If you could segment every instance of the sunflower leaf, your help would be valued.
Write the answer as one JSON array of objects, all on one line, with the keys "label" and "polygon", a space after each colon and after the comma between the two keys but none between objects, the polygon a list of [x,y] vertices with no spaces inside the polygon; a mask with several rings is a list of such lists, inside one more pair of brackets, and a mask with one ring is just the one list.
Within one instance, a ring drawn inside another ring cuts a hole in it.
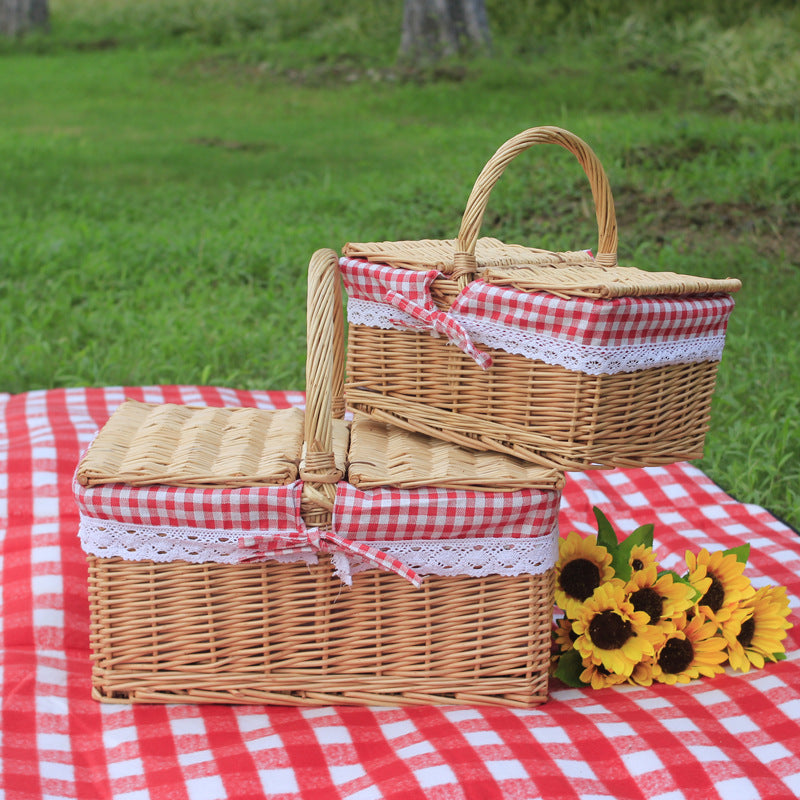
[{"label": "sunflower leaf", "polygon": [[780,651],[772,654],[771,657],[774,662],[783,661],[787,659],[787,655],[784,651]]},{"label": "sunflower leaf", "polygon": [[614,568],[615,576],[625,581],[630,579],[632,572],[630,561],[633,548],[639,545],[652,548],[654,528],[653,524],[645,524],[636,529],[621,542],[612,554],[612,567]]},{"label": "sunflower leaf", "polygon": [[579,652],[573,648],[562,655],[559,659],[557,667],[555,671],[554,676],[570,687],[579,688],[590,685],[580,680],[580,676],[583,670],[582,658]]},{"label": "sunflower leaf", "polygon": [[597,544],[604,547],[612,554],[618,546],[618,541],[616,533],[608,519],[600,509],[595,506],[593,510],[597,523],[598,532],[597,539]]},{"label": "sunflower leaf", "polygon": [[629,553],[626,554],[622,546],[614,549],[611,565],[614,571],[614,577],[626,582],[631,578],[632,572],[632,568],[629,562]]},{"label": "sunflower leaf", "polygon": [[693,604],[697,602],[701,597],[701,592],[694,586],[690,582],[687,578],[681,576],[673,570],[663,570],[658,572],[659,579],[663,574],[668,574],[672,576],[675,583],[680,583],[688,586],[692,594],[690,599]]},{"label": "sunflower leaf", "polygon": [[724,551],[724,555],[728,555],[732,554],[736,556],[737,561],[740,563],[746,564],[748,560],[750,552],[750,543],[746,543],[737,547],[728,549]]},{"label": "sunflower leaf", "polygon": [[641,545],[647,548],[652,548],[654,540],[654,526],[651,522],[641,526],[634,530],[626,539],[624,544],[628,545],[631,551],[634,546]]}]

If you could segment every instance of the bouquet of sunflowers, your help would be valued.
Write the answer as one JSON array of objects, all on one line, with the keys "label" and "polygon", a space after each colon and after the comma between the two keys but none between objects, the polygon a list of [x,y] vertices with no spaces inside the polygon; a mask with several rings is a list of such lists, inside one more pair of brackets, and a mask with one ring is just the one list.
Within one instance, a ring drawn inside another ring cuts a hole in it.
[{"label": "bouquet of sunflowers", "polygon": [[556,574],[555,603],[565,614],[554,622],[553,674],[568,685],[598,688],[624,683],[648,687],[655,681],[670,684],[721,673],[727,664],[741,672],[786,658],[783,639],[792,623],[788,622],[789,606],[785,587],[767,586],[756,590],[744,574],[750,545],[724,551],[687,553],[685,574],[660,568],[653,551],[653,524],[641,526],[620,542],[613,528],[601,511],[594,507],[598,530],[597,536],[581,537],[576,531],[561,539]]}]

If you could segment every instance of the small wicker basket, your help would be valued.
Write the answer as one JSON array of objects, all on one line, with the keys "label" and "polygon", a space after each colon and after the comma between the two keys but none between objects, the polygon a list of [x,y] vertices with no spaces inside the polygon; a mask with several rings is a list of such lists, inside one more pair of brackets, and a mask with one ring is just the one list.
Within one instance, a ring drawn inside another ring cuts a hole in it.
[{"label": "small wicker basket", "polygon": [[[713,280],[672,273],[654,273],[617,265],[617,228],[612,195],[602,165],[586,143],[567,131],[550,127],[531,128],[506,142],[487,163],[470,194],[457,239],[346,244],[342,265],[349,296],[349,333],[346,402],[354,411],[470,448],[514,454],[530,461],[575,471],[595,467],[640,467],[701,457],[726,325],[738,279]],[[583,167],[591,186],[600,234],[596,257],[584,251],[551,253],[478,237],[491,190],[511,160],[536,143],[555,143],[569,150]],[[676,333],[668,337],[663,321],[671,316]],[[405,288],[412,285],[418,297],[409,299]],[[605,343],[616,329],[613,349]],[[492,359],[488,370],[478,355]],[[512,320],[503,330],[498,317]]]},{"label": "small wicker basket", "polygon": [[[116,524],[124,551],[127,542],[133,549],[153,533],[152,557],[132,561],[125,552],[106,556],[95,546],[89,557],[93,697],[106,702],[402,705],[459,703],[529,707],[547,700],[554,570],[548,565],[535,575],[428,576],[418,589],[395,573],[372,568],[352,576],[352,587],[344,587],[328,555],[313,563],[260,560],[249,563],[192,562],[170,558],[170,537],[188,538],[174,519],[169,530],[109,519],[92,521],[95,528]],[[315,252],[309,269],[307,405],[299,437],[296,412],[146,406],[129,403],[119,409],[99,434],[77,468],[76,489],[83,515],[89,490],[122,492],[129,503],[158,493],[156,515],[174,513],[174,493],[184,491],[197,500],[201,492],[221,489],[222,525],[230,521],[230,509],[249,493],[290,492],[302,481],[298,514],[309,529],[330,532],[337,489],[343,482],[348,429],[342,418],[344,327],[336,253],[330,250]],[[358,492],[389,484],[413,492],[426,472],[435,487],[503,489],[511,500],[522,487],[538,486],[548,496],[554,521],[564,475],[489,454],[476,454],[362,420],[355,428],[350,452]],[[224,553],[239,546],[223,529],[214,544]],[[556,542],[558,529],[552,522],[545,535]]]}]

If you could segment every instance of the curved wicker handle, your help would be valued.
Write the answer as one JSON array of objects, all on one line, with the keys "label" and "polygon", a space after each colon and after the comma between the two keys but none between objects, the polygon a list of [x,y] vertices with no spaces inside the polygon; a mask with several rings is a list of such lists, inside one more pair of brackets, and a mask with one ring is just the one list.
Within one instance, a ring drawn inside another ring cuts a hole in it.
[{"label": "curved wicker handle", "polygon": [[524,131],[503,144],[486,164],[476,180],[467,202],[457,240],[453,274],[462,286],[469,282],[476,271],[475,248],[491,190],[502,174],[510,161],[533,145],[544,143],[560,145],[575,155],[589,179],[595,205],[599,236],[598,250],[595,257],[598,264],[612,267],[617,265],[617,228],[613,199],[606,174],[598,158],[585,142],[570,132],[556,127],[536,127]]},{"label": "curved wicker handle", "polygon": [[332,419],[344,417],[344,328],[342,296],[337,253],[330,249],[321,249],[314,253],[309,264],[308,280],[305,438],[306,449],[305,466],[301,473],[304,483],[304,498],[323,508],[329,504],[331,509],[335,493],[335,485],[343,475],[336,467],[333,450]]}]

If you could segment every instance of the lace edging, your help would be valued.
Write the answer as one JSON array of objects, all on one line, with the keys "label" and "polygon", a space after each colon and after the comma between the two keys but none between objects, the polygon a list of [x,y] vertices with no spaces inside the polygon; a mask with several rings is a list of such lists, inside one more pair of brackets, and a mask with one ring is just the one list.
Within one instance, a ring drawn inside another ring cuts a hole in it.
[{"label": "lace edging", "polygon": [[[552,336],[521,331],[467,315],[453,314],[454,318],[460,323],[476,343],[570,370],[591,375],[618,374],[661,366],[721,360],[725,341],[725,334],[703,337],[685,337],[674,341],[610,347],[586,345]],[[348,304],[348,322],[383,329],[407,330],[422,327],[413,317],[388,305],[349,297]]]},{"label": "lace edging", "polygon": [[[478,577],[492,575],[512,576],[544,573],[556,563],[558,552],[558,534],[556,526],[550,535],[527,538],[510,538],[439,540],[370,540],[368,544],[406,564],[421,575],[447,576],[452,575]],[[80,522],[79,535],[84,551],[100,558],[118,557],[131,561],[148,560],[159,563],[182,561],[193,563],[212,562],[226,564],[246,563],[255,560],[253,550],[239,542],[252,536],[252,532],[218,531],[203,529],[132,525],[82,516]],[[374,568],[373,564],[357,557],[334,551],[334,564],[342,577]],[[271,553],[265,558],[283,563],[302,562],[309,564],[317,563],[317,554],[310,548],[297,548],[290,553]]]}]

